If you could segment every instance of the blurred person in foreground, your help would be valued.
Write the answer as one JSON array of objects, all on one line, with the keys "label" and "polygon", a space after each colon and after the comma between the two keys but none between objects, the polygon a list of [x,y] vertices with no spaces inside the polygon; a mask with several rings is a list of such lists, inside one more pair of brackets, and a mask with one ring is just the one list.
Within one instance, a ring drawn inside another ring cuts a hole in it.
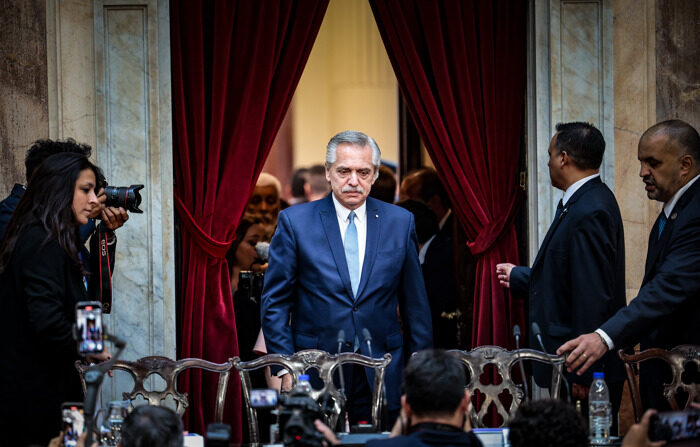
[{"label": "blurred person in foreground", "polygon": [[[76,302],[88,300],[87,285],[89,276],[79,258],[81,243],[80,225],[85,225],[94,208],[100,206],[97,193],[102,186],[98,180],[103,178],[100,170],[83,155],[72,153],[61,153],[47,158],[35,171],[9,223],[0,248],[0,357],[4,361],[0,372],[0,430],[7,445],[20,446],[35,444],[46,445],[61,428],[61,402],[83,400],[82,387],[73,363],[78,359],[77,344],[73,337]],[[93,362],[107,360],[110,354],[106,351],[87,360]]]},{"label": "blurred person in foreground", "polygon": [[122,438],[119,447],[182,447],[184,443],[182,422],[179,416],[171,409],[161,406],[142,405],[135,408],[126,418],[122,427]]},{"label": "blurred person in foreground", "polygon": [[589,443],[587,426],[583,418],[572,405],[561,400],[547,399],[532,401],[524,401],[517,410],[516,414],[509,422],[509,439],[511,447],[588,447]]},{"label": "blurred person in foreground", "polygon": [[[393,428],[389,439],[367,441],[367,447],[410,446],[414,447],[433,446],[450,446],[481,447],[482,443],[472,431],[469,423],[470,393],[465,389],[466,377],[464,367],[457,357],[443,350],[424,350],[413,355],[403,373],[403,394],[401,398],[401,414]],[[332,444],[337,444],[337,440],[329,428],[317,420],[314,425]]]}]

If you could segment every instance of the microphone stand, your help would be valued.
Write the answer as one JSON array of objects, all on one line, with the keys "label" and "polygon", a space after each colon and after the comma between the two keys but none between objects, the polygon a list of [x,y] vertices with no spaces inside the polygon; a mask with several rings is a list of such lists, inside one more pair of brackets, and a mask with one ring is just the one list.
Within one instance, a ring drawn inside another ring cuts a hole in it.
[{"label": "microphone stand", "polygon": [[520,346],[519,339],[520,341],[521,332],[520,328],[518,324],[516,324],[513,329],[513,333],[515,338],[516,346],[517,357],[517,361],[520,370],[524,388],[525,396],[524,400],[528,400],[529,396],[529,389],[522,360],[520,357]]},{"label": "microphone stand", "polygon": [[86,445],[92,445],[95,440],[94,436],[97,435],[94,418],[95,408],[99,390],[104,378],[104,374],[111,369],[114,363],[121,355],[126,346],[126,342],[116,336],[110,334],[104,331],[104,341],[112,341],[117,350],[114,356],[108,361],[92,366],[85,372],[84,377],[86,388],[86,393],[84,403],[85,416],[87,432],[87,438]]},{"label": "microphone stand", "polygon": [[[382,381],[382,424],[385,426],[382,428],[386,429],[386,424],[388,416],[388,401],[387,397],[385,381]],[[363,343],[367,344],[369,355],[373,360],[374,358],[371,345],[372,338],[370,332],[367,328],[363,328],[362,331],[363,339]],[[378,426],[377,428],[381,430]]]},{"label": "microphone stand", "polygon": [[[339,419],[338,424],[342,424],[343,430],[344,432],[345,428],[345,412],[345,402],[347,398],[345,391],[345,384],[343,367],[342,362],[339,366],[340,386],[341,386],[340,390],[343,400],[341,403],[340,413],[341,417]],[[345,333],[343,329],[340,329],[338,333],[337,340],[337,354],[340,355],[342,351],[342,346],[345,342]]]},{"label": "microphone stand", "polygon": [[[543,352],[550,355],[545,348],[542,340],[540,327],[537,322],[532,322],[531,326],[534,334]],[[566,399],[568,403],[571,403],[570,387],[568,381],[564,375],[558,369],[553,367],[554,369],[559,375],[562,379],[566,392]]]}]

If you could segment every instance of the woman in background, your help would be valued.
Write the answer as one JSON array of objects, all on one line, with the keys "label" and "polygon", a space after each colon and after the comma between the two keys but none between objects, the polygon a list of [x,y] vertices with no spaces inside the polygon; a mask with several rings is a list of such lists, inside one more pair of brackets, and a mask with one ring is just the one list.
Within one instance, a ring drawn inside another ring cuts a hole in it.
[{"label": "woman in background", "polygon": [[[62,153],[49,157],[35,171],[9,223],[0,248],[0,357],[3,363],[0,373],[0,431],[3,444],[21,446],[37,444],[46,445],[61,429],[61,402],[83,400],[82,390],[74,362],[78,359],[77,344],[73,337],[73,325],[75,321],[75,303],[88,300],[86,272],[79,258],[81,243],[79,228],[99,204],[96,194],[100,187],[98,180],[103,178],[99,169],[82,154]],[[88,360],[99,361],[108,358],[108,352]]]}]

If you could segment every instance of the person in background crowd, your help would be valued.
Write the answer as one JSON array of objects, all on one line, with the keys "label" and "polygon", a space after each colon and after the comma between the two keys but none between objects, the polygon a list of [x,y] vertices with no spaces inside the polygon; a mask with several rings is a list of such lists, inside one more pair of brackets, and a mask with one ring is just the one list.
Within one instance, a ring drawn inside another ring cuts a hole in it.
[{"label": "person in background crowd", "polygon": [[[458,320],[442,316],[455,315],[457,308],[457,286],[455,264],[454,237],[455,226],[450,202],[447,193],[435,170],[431,168],[422,168],[408,173],[402,182],[399,196],[402,202],[408,199],[422,202],[432,211],[438,224],[438,230],[435,237],[427,240],[421,247],[419,253],[433,320],[434,344],[435,348],[451,349],[458,348]],[[464,276],[465,272],[460,270],[460,275]]]},{"label": "person in background crowd", "polygon": [[[338,330],[343,329],[346,335],[345,351],[370,353],[366,343],[359,343],[364,339],[363,330],[368,330],[372,337],[373,356],[378,357],[390,352],[393,358],[386,371],[386,387],[389,412],[397,416],[400,405],[400,376],[403,363],[404,336],[413,352],[432,346],[432,331],[428,303],[419,263],[413,216],[406,210],[368,197],[373,182],[377,177],[381,154],[374,140],[361,132],[347,131],[338,134],[329,141],[326,152],[326,178],[331,184],[332,193],[324,199],[288,208],[280,214],[278,228],[271,242],[269,267],[266,272],[263,294],[262,323],[268,352],[288,355],[300,350],[312,348],[335,353]],[[348,406],[350,423],[370,420],[371,387],[372,378],[363,367],[344,368],[349,397]],[[282,390],[291,389],[291,377],[282,373]],[[399,307],[405,331],[401,332],[397,312]]]},{"label": "person in background crowd", "polygon": [[[78,359],[77,344],[73,337],[76,302],[88,300],[86,271],[79,259],[81,243],[79,227],[86,224],[95,207],[100,205],[96,194],[102,186],[98,179],[103,179],[101,171],[83,155],[74,153],[60,153],[47,158],[35,171],[13,214],[0,247],[0,358],[4,359],[0,372],[0,431],[3,435],[2,442],[11,445],[46,444],[61,428],[61,402],[82,400],[82,387],[73,363]],[[110,354],[106,351],[87,360],[96,362],[108,359]]]},{"label": "person in background crowd", "polygon": [[290,197],[288,201],[289,206],[291,206],[307,202],[307,191],[309,188],[308,181],[309,183],[309,169],[305,168],[298,168],[293,172],[289,188],[289,192],[288,196]]},{"label": "person in background crowd", "polygon": [[[453,354],[440,350],[426,350],[417,353],[411,357],[403,373],[403,394],[401,398],[401,415],[394,426],[389,439],[367,441],[367,447],[375,447],[406,446],[410,447],[443,446],[481,447],[482,443],[471,430],[468,415],[470,404],[470,392],[464,388],[466,377],[463,365]],[[329,428],[317,420],[314,425],[332,444],[337,444],[337,440]]]},{"label": "person in background crowd", "polygon": [[[439,228],[437,220],[434,214],[427,205],[419,201],[409,199],[396,203],[396,205],[410,211],[414,216],[416,227],[416,231],[419,247],[419,253],[422,247],[437,234]],[[423,263],[423,259],[419,256],[419,260]]]},{"label": "person in background crowd", "polygon": [[321,199],[327,197],[331,189],[328,181],[326,178],[325,167],[322,165],[314,165],[309,170],[309,175],[308,192],[307,197],[309,202]]},{"label": "person in background crowd", "polygon": [[395,203],[397,182],[394,172],[386,166],[382,165],[379,168],[379,175],[370,192],[370,197],[372,197],[387,203]]},{"label": "person in background crowd", "polygon": [[508,425],[510,430],[509,439],[511,447],[588,447],[589,443],[587,426],[583,418],[573,406],[561,400],[547,399],[532,401],[524,401],[520,406]]},{"label": "person in background crowd", "polygon": [[279,213],[281,209],[281,185],[277,178],[270,174],[262,172],[258,178],[256,185],[253,192],[248,201],[246,213],[260,218],[266,228],[267,237],[270,238],[275,230]]},{"label": "person in background crowd", "polygon": [[[565,341],[576,335],[592,331],[626,304],[624,231],[620,211],[612,191],[601,181],[599,171],[605,151],[605,141],[599,130],[587,122],[558,123],[548,149],[549,159],[548,165],[552,185],[564,192],[554,219],[531,267],[518,266],[508,263],[497,264],[496,271],[502,285],[510,288],[516,296],[529,297],[529,321],[539,324],[545,349],[551,354]],[[609,388],[613,414],[613,433],[617,433],[617,415],[620,405],[625,377],[624,368],[616,353],[611,352],[595,366],[595,371],[603,371]],[[594,378],[590,373],[581,377],[568,374],[568,380],[573,383],[571,391],[574,398],[583,401],[583,414],[587,415],[588,388]],[[538,385],[544,387],[551,382],[551,370],[538,365],[533,365],[533,374]],[[529,335],[530,346],[537,349],[539,345],[533,333]]]},{"label": "person in background crowd", "polygon": [[[629,348],[640,342],[641,349],[654,348],[670,349],[681,344],[700,344],[700,247],[700,137],[696,129],[682,120],[667,120],[654,125],[641,136],[637,153],[641,164],[640,173],[649,199],[663,203],[663,208],[650,233],[644,277],[637,297],[598,326],[598,330],[584,334],[562,345],[557,351],[560,355],[568,351],[567,366],[570,371],[578,370],[579,375],[587,370],[601,357],[614,355],[615,347]],[[642,362],[640,366],[640,387],[644,407],[665,411],[670,409],[663,392],[665,365],[655,362]],[[587,284],[589,300],[596,296],[590,293],[590,277]]]}]

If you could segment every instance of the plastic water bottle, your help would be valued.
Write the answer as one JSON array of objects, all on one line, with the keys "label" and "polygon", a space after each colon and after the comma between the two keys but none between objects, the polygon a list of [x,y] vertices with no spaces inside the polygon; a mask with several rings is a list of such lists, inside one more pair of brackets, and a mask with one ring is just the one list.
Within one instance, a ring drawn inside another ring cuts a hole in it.
[{"label": "plastic water bottle", "polygon": [[589,393],[589,435],[591,444],[608,444],[611,424],[611,406],[608,388],[604,379],[604,373],[596,371],[593,375],[594,379],[591,385]]},{"label": "plastic water bottle", "polygon": [[309,381],[309,376],[305,374],[303,374],[298,376],[297,385],[295,389],[295,393],[304,393],[308,394],[312,391],[311,385]]}]

